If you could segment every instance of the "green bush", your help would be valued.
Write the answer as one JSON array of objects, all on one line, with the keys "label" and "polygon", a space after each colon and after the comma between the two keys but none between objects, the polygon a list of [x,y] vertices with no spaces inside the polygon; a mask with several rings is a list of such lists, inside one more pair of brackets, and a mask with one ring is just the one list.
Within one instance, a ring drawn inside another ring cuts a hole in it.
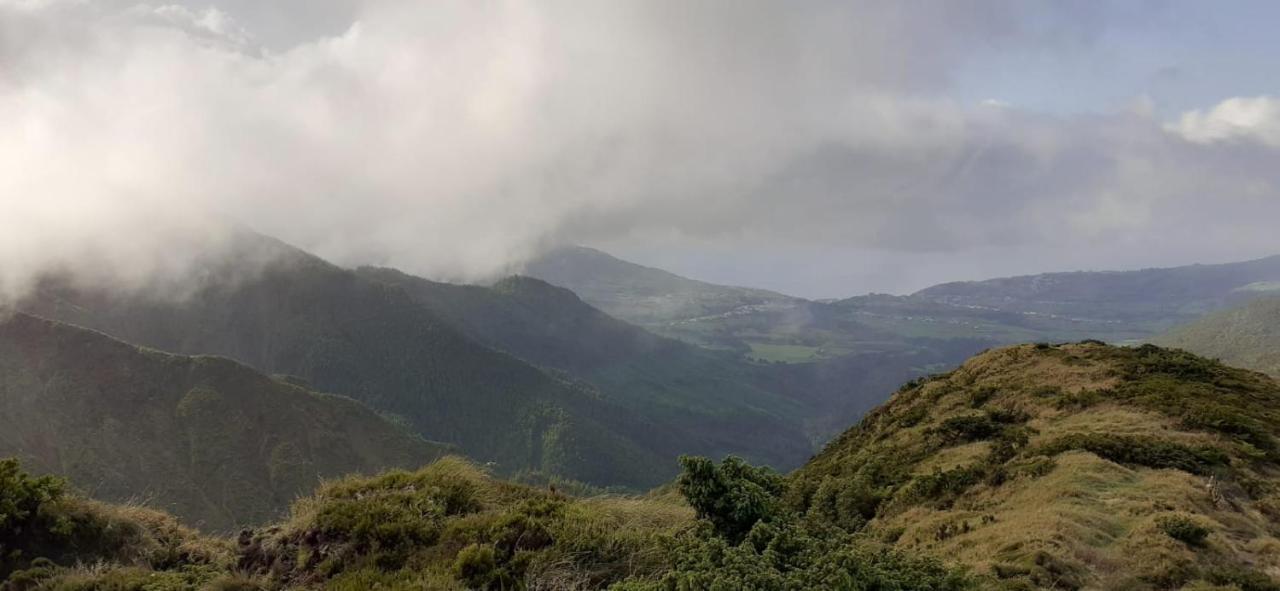
[{"label": "green bush", "polygon": [[1071,434],[1057,438],[1037,450],[1039,454],[1052,456],[1071,450],[1088,451],[1112,462],[1160,469],[1167,468],[1183,470],[1190,473],[1203,475],[1227,464],[1227,456],[1220,450],[1209,446],[1195,448],[1151,437],[1116,435],[1112,434],[1091,433],[1087,434]]},{"label": "green bush", "polygon": [[759,521],[769,521],[781,512],[781,504],[779,497],[784,489],[784,482],[781,476],[767,467],[753,467],[738,457],[728,456],[718,466],[711,460],[701,457],[681,456],[679,460],[684,470],[678,480],[678,489],[695,510],[699,518],[709,521],[719,534],[732,541],[738,541]]},{"label": "green bush", "polygon": [[960,443],[990,439],[1003,431],[1004,425],[996,421],[989,415],[984,413],[980,415],[963,415],[951,417],[945,420],[935,430],[944,443],[951,445]]},{"label": "green bush", "polygon": [[770,523],[760,522],[737,544],[730,543],[708,527],[689,532],[678,539],[671,550],[672,569],[655,580],[631,580],[612,587],[614,591],[708,590],[715,591],[777,591],[807,589],[958,591],[978,588],[975,582],[964,573],[947,569],[936,561],[915,557],[847,536],[819,525],[788,519]]},{"label": "green bush", "polygon": [[1157,525],[1165,534],[1190,546],[1202,546],[1211,530],[1185,515],[1171,515],[1161,517],[1156,521]]},{"label": "green bush", "polygon": [[22,471],[16,458],[0,459],[0,547],[1,557],[17,546],[19,540],[30,537],[41,520],[49,518],[41,510],[61,497],[64,493],[65,485],[61,480],[50,476],[33,477]]}]

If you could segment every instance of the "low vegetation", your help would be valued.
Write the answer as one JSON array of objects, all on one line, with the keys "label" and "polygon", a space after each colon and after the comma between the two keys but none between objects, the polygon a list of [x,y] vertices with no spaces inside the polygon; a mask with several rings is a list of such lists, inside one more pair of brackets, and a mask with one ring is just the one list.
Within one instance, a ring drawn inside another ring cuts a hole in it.
[{"label": "low vegetation", "polygon": [[[643,497],[617,496],[572,486],[519,484],[497,479],[470,462],[449,457],[417,470],[332,480],[294,504],[287,520],[225,538],[203,537],[153,512],[102,505],[68,494],[58,480],[26,476],[12,461],[0,465],[0,545],[7,591],[34,589],[257,589],[485,589],[611,589],[626,591],[849,589],[853,590],[930,591],[1053,589],[1274,591],[1280,587],[1280,467],[1273,454],[1280,386],[1265,377],[1155,346],[1129,349],[1086,343],[1017,347],[986,352],[949,374],[913,381],[800,470],[786,476],[730,456],[721,462],[682,456],[682,473],[672,485]],[[571,488],[592,496],[565,494]]]},{"label": "low vegetation", "polygon": [[794,509],[853,533],[891,541],[896,549],[966,564],[1004,588],[1112,589],[1273,588],[1280,571],[1280,461],[1275,452],[1280,429],[1280,386],[1268,378],[1179,351],[1149,346],[1123,349],[1091,342],[1067,345],[1039,344],[988,351],[949,373],[910,383],[789,478],[786,501]]}]

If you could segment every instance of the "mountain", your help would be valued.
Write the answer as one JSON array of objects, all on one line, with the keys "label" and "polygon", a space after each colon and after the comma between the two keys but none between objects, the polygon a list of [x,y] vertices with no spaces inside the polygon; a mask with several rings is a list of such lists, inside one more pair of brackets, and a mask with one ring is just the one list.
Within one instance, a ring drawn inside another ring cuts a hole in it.
[{"label": "mountain", "polygon": [[213,530],[228,530],[243,524],[262,523],[277,518],[294,498],[313,489],[320,480],[357,472],[371,473],[391,467],[416,467],[439,457],[449,448],[420,439],[349,398],[317,393],[265,375],[225,358],[180,356],[142,349],[99,333],[22,314],[11,314],[0,321],[0,457],[15,456],[34,471],[67,476],[75,486],[103,500],[140,502],[172,512],[188,523]]},{"label": "mountain", "polygon": [[575,293],[531,277],[511,276],[489,287],[437,283],[389,269],[361,268],[359,274],[404,288],[416,301],[471,338],[535,364],[564,371],[597,387],[606,399],[635,413],[694,436],[684,447],[691,453],[722,455],[730,452],[753,457],[783,469],[797,466],[811,455],[813,448],[803,432],[802,421],[819,412],[797,399],[804,397],[785,386],[772,371],[720,352],[711,351],[659,336],[612,317],[583,302]]},{"label": "mountain", "polygon": [[0,462],[0,497],[20,509],[0,524],[0,548],[0,576],[12,573],[9,588],[286,589],[610,589],[624,591],[679,589],[876,589],[964,591],[995,589],[1276,590],[1280,583],[1280,386],[1265,376],[1160,347],[1119,348],[1088,341],[1069,345],[1025,345],[984,352],[949,373],[911,382],[802,468],[787,476],[730,457],[719,463],[703,458],[681,457],[684,470],[673,485],[643,497],[579,496],[497,480],[477,466],[450,457],[416,471],[330,481],[294,505],[287,521],[243,531],[234,540],[201,537],[157,515],[97,504],[59,491],[57,483],[27,477],[11,462]]},{"label": "mountain", "polygon": [[937,285],[918,292],[913,296],[935,303],[1015,313],[1033,317],[1095,324],[1100,335],[1107,332],[1149,336],[1175,325],[1187,322],[1209,312],[1249,300],[1280,289],[1280,255],[1245,262],[1125,271],[1056,273]]},{"label": "mountain", "polygon": [[[550,252],[526,264],[524,273],[574,292],[586,302],[612,316],[631,322],[658,334],[708,348],[729,350],[744,358],[767,362],[802,363],[825,361],[850,355],[869,353],[882,360],[885,352],[921,353],[934,357],[939,350],[954,349],[953,337],[967,341],[960,356],[945,355],[947,363],[956,363],[975,351],[998,341],[986,339],[986,335],[953,330],[940,336],[929,330],[902,330],[898,323],[919,319],[919,311],[901,310],[900,299],[893,296],[869,296],[865,301],[873,304],[857,311],[828,302],[817,302],[757,289],[718,285],[686,278],[668,272],[624,261],[602,252],[584,247],[564,247]],[[938,306],[930,304],[933,313]]]},{"label": "mountain", "polygon": [[[455,444],[464,453],[507,474],[528,471],[561,476],[593,484],[647,488],[669,479],[678,469],[672,459],[682,453],[740,453],[757,461],[788,467],[800,464],[813,450],[788,415],[796,415],[798,404],[764,393],[719,391],[720,399],[703,401],[659,385],[652,389],[662,395],[684,397],[669,405],[621,404],[625,397],[607,397],[596,387],[561,371],[538,366],[482,343],[463,331],[485,338],[478,321],[456,327],[440,315],[449,310],[443,304],[433,310],[401,286],[338,267],[269,238],[244,231],[232,256],[204,265],[177,297],[157,297],[147,293],[82,287],[50,279],[19,307],[35,314],[90,327],[144,346],[186,354],[214,354],[232,358],[266,372],[295,375],[322,390],[350,396],[401,421],[424,438]],[[718,424],[706,424],[680,409],[679,404],[701,404],[719,414]],[[527,338],[549,338],[541,347],[552,351],[556,333],[538,334],[549,327],[529,325]],[[750,395],[771,408],[753,408]],[[759,444],[761,432],[773,438],[772,444]]]},{"label": "mountain", "polygon": [[691,453],[715,456],[736,453],[784,469],[797,466],[813,452],[803,439],[823,443],[878,403],[899,384],[931,369],[947,366],[983,348],[986,344],[957,340],[950,347],[919,347],[913,351],[873,352],[839,357],[822,363],[779,364],[751,362],[727,351],[711,350],[660,336],[602,313],[570,291],[530,277],[510,276],[489,287],[437,283],[389,269],[361,268],[359,274],[401,287],[447,322],[471,338],[536,364],[564,371],[599,388],[605,397],[641,415],[698,435],[703,442],[685,447]]},{"label": "mountain", "polygon": [[525,264],[523,274],[569,289],[594,306],[615,317],[644,326],[692,321],[700,318],[735,314],[761,310],[790,308],[804,300],[765,290],[718,285],[686,278],[666,271],[627,262],[595,249],[577,246],[569,246],[555,249]]},{"label": "mountain", "polygon": [[1210,314],[1187,325],[1177,327],[1168,332],[1151,339],[1154,344],[1180,348],[1208,357],[1220,359],[1226,363],[1267,373],[1275,377],[1280,377],[1280,298],[1262,298],[1234,308]]},{"label": "mountain", "polygon": [[1229,367],[1184,352],[1153,347],[1119,348],[1088,342],[1069,346],[1025,345],[985,352],[946,374],[910,383],[791,476],[786,498],[800,512],[892,543],[896,549],[964,564],[1010,588],[1103,589],[1280,589],[1280,384],[1260,374]]},{"label": "mountain", "polygon": [[526,273],[572,290],[589,303],[616,317],[627,319],[658,333],[699,345],[733,350],[748,358],[793,363],[820,362],[851,354],[953,349],[974,353],[973,345],[989,346],[1037,341],[1060,342],[1095,338],[1111,342],[1140,341],[1208,313],[1258,298],[1280,289],[1280,256],[1235,263],[1124,271],[1056,273],[942,284],[904,296],[869,294],[833,301],[812,301],[746,288],[712,285],[620,260],[595,250],[575,247],[555,251],[528,264]]}]

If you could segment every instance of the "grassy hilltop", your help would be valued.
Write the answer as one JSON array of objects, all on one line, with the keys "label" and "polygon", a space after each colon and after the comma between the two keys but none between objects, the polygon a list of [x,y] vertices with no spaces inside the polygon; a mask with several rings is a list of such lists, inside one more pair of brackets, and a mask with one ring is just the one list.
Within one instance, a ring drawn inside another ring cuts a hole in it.
[{"label": "grassy hilltop", "polygon": [[1152,347],[1119,348],[1090,343],[1063,346],[1025,345],[982,353],[949,374],[907,385],[793,476],[788,497],[798,508],[893,543],[896,548],[950,559],[1011,584],[1045,588],[1170,589],[1201,582],[1245,589],[1274,589],[1280,559],[1280,385],[1263,375],[1222,365],[1183,352]]}]

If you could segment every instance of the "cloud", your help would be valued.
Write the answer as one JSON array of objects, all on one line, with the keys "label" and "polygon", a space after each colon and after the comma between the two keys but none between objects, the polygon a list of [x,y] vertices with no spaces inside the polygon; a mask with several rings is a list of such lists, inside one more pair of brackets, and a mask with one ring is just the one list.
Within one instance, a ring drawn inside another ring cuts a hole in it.
[{"label": "cloud", "polygon": [[1280,147],[1280,99],[1266,96],[1253,97],[1235,97],[1226,99],[1207,111],[1196,110],[1184,113],[1176,123],[1170,126],[1171,130],[1191,141],[1204,144],[1234,140],[1251,140],[1258,141],[1273,147]]},{"label": "cloud", "polygon": [[[389,264],[436,277],[469,279],[503,269],[554,241],[586,242],[640,251],[657,241],[694,246],[751,243],[774,249],[844,253],[854,249],[919,254],[1023,249],[1083,240],[1102,245],[1168,246],[1164,235],[1203,221],[1207,198],[1218,215],[1240,215],[1245,224],[1221,235],[1233,245],[1257,245],[1261,215],[1275,213],[1271,150],[1201,142],[1140,112],[1063,118],[959,102],[947,93],[957,69],[986,52],[1088,42],[1102,19],[1024,2],[866,3],[437,2],[175,3],[47,1],[0,2],[0,226],[0,292],[19,293],[41,272],[56,268],[135,286],[185,270],[230,240],[211,219],[233,219],[344,264]],[[1033,6],[1057,19],[1050,38],[1024,23]]]}]

